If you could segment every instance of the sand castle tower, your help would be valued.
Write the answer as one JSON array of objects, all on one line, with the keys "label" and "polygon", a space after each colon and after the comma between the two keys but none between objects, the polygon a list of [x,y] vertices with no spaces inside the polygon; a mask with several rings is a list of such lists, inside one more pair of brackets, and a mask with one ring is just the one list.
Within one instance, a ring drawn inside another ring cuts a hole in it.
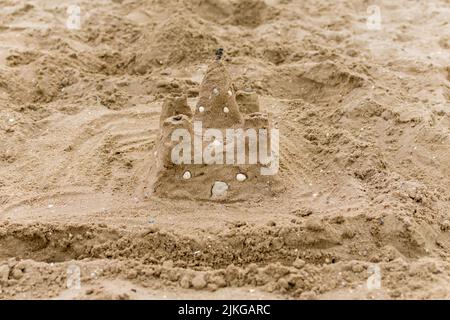
[{"label": "sand castle tower", "polygon": [[162,107],[159,136],[156,146],[157,163],[153,170],[152,189],[155,194],[164,197],[219,201],[235,201],[264,196],[271,196],[280,191],[281,187],[277,178],[278,164],[278,140],[273,131],[270,114],[260,113],[257,99],[247,97],[245,109],[249,113],[241,112],[236,100],[236,93],[230,76],[222,60],[223,49],[218,49],[214,60],[209,66],[200,87],[198,101],[193,114],[187,103],[186,96],[167,97]]}]

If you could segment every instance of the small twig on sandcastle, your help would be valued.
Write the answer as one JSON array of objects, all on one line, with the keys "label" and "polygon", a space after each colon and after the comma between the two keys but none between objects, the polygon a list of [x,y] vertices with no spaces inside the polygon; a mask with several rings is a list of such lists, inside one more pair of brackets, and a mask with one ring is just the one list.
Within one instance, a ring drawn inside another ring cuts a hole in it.
[{"label": "small twig on sandcastle", "polygon": [[224,50],[223,48],[218,48],[215,53],[216,57],[216,60],[221,60],[223,56]]}]

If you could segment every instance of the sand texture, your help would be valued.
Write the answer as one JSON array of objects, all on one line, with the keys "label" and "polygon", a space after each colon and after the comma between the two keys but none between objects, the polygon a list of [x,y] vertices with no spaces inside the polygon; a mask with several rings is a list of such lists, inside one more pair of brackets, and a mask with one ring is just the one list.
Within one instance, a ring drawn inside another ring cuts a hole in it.
[{"label": "sand texture", "polygon": [[[450,298],[450,0],[411,1],[375,1],[383,17],[378,31],[367,26],[368,9],[373,1],[283,0],[78,0],[81,19],[80,29],[67,28],[68,8],[72,1],[34,0],[0,0],[0,299],[164,299],[168,298],[217,299],[423,299]],[[257,184],[233,195],[233,201],[212,201],[188,197],[164,197],[180,189],[166,183],[171,177],[161,179],[161,194],[154,194],[149,186],[158,167],[158,147],[165,119],[188,112],[181,121],[190,122],[190,117],[203,117],[205,121],[217,121],[217,116],[196,113],[204,90],[201,84],[217,48],[225,48],[222,62],[229,72],[229,78],[217,78],[223,86],[233,86],[229,119],[240,124],[248,113],[270,114],[272,123],[280,130],[280,165],[277,192],[266,192]],[[380,278],[380,286],[372,286],[376,273]],[[79,275],[80,286],[74,285],[73,277]]]}]

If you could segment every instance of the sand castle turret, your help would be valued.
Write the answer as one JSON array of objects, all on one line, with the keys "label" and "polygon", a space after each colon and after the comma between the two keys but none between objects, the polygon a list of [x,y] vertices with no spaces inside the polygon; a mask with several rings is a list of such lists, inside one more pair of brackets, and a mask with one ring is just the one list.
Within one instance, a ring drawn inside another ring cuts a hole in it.
[{"label": "sand castle turret", "polygon": [[236,101],[235,93],[230,76],[221,59],[221,51],[216,52],[216,59],[208,68],[199,90],[199,100],[195,112],[194,121],[202,121],[204,127],[225,128],[229,128],[243,123],[243,118]]},{"label": "sand castle turret", "polygon": [[264,196],[270,196],[281,190],[277,175],[277,149],[275,143],[270,115],[258,112],[247,113],[253,111],[260,111],[257,97],[245,95],[245,113],[240,111],[231,77],[221,59],[223,52],[219,49],[214,60],[209,66],[200,87],[198,101],[193,114],[187,103],[186,96],[174,97],[170,96],[163,103],[160,121],[160,131],[155,151],[157,162],[153,170],[152,189],[155,194],[166,197],[219,201],[233,201]]},{"label": "sand castle turret", "polygon": [[168,118],[177,115],[181,114],[185,115],[190,118],[192,117],[192,113],[191,109],[188,104],[186,95],[179,96],[168,96],[163,103],[160,118],[160,128],[164,121]]}]

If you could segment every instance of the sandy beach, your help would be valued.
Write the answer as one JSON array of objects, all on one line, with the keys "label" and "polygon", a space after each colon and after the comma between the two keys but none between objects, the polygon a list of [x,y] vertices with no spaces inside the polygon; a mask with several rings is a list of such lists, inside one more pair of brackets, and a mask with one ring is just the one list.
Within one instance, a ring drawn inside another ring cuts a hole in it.
[{"label": "sandy beach", "polygon": [[[282,0],[98,0],[92,1],[0,0],[0,299],[449,299],[450,291],[450,1]],[[223,61],[237,90],[256,92],[262,112],[271,113],[280,133],[279,193],[268,195],[252,188],[254,196],[236,201],[214,201],[163,197],[153,194],[149,187],[150,175],[155,166],[161,106],[168,95],[185,94],[192,111],[197,107],[201,82],[217,48],[224,48]]]}]

